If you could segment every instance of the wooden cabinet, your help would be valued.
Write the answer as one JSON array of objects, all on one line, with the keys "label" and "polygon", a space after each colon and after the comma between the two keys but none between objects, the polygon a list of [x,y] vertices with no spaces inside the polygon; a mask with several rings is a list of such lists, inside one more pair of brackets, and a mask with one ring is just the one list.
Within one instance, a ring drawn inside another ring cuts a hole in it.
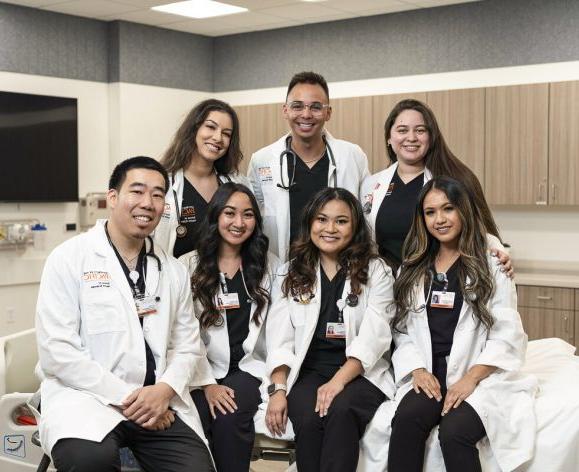
[{"label": "wooden cabinet", "polygon": [[550,83],[549,116],[549,203],[556,205],[579,205],[579,81]]},{"label": "wooden cabinet", "polygon": [[240,168],[240,173],[245,174],[252,154],[259,149],[274,142],[287,132],[287,123],[283,117],[282,110],[282,104],[272,104],[245,106],[241,106],[235,107],[240,123],[240,135],[242,151],[244,156]]},{"label": "wooden cabinet", "polygon": [[475,173],[484,189],[485,169],[485,89],[467,89],[463,90],[456,90],[432,92],[427,93],[427,103],[434,112],[442,134],[451,151]]},{"label": "wooden cabinet", "polygon": [[573,345],[578,341],[579,321],[575,319],[579,314],[579,301],[576,300],[579,290],[567,288],[561,288],[537,286],[530,286],[520,285],[518,289],[518,309],[526,332],[530,340],[551,337],[558,337]]},{"label": "wooden cabinet", "polygon": [[369,162],[371,157],[373,144],[372,137],[372,126],[370,125],[372,121],[372,97],[356,97],[352,98],[347,98],[331,100],[332,112],[331,119],[327,122],[326,127],[333,136],[340,139],[346,140],[359,145],[368,156]]},{"label": "wooden cabinet", "polygon": [[386,150],[384,126],[386,119],[393,108],[400,100],[411,98],[421,101],[426,102],[427,93],[413,93],[411,94],[404,94],[382,95],[372,97],[372,136],[373,134],[372,156],[369,155],[369,164],[371,173],[376,173],[386,168],[391,164]]},{"label": "wooden cabinet", "polygon": [[488,88],[486,92],[485,147],[485,191],[488,202],[492,204],[547,204],[548,152],[548,84],[515,86]]},{"label": "wooden cabinet", "polygon": [[529,340],[553,337],[558,337],[575,346],[574,319],[574,311],[551,310],[538,308],[520,307],[519,312]]}]

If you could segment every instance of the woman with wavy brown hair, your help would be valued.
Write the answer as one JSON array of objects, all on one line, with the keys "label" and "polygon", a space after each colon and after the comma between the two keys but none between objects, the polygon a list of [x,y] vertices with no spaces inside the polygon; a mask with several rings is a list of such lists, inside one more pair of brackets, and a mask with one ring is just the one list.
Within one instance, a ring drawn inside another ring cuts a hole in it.
[{"label": "woman with wavy brown hair", "polygon": [[394,394],[388,360],[383,356],[390,347],[391,337],[389,323],[392,313],[393,279],[390,268],[376,256],[360,203],[350,192],[341,188],[328,188],[319,192],[305,208],[300,224],[299,235],[290,248],[290,261],[280,269],[277,285],[281,294],[274,299],[267,325],[267,373],[271,375],[270,395],[265,423],[273,435],[284,435],[289,416],[295,433],[297,466],[300,472],[354,472],[358,464],[359,441],[367,425],[382,402]]},{"label": "woman with wavy brown hair", "polygon": [[209,203],[206,217],[202,224],[197,250],[184,255],[179,259],[189,268],[195,311],[201,326],[201,336],[208,356],[200,360],[195,372],[192,395],[201,418],[206,435],[210,443],[218,471],[248,471],[255,434],[253,418],[265,393],[265,320],[271,300],[270,292],[278,262],[277,257],[268,252],[268,239],[263,233],[261,215],[253,193],[244,185],[231,182],[220,186]]},{"label": "woman with wavy brown hair", "polygon": [[154,234],[155,242],[167,252],[176,257],[197,248],[200,225],[206,213],[208,203],[220,185],[231,181],[250,185],[249,179],[238,174],[240,163],[243,157],[240,144],[239,121],[236,112],[228,103],[215,99],[207,99],[196,105],[188,114],[178,129],[169,147],[160,161],[170,175],[171,187],[167,193],[163,216]]},{"label": "woman with wavy brown hair", "polygon": [[388,461],[388,472],[422,472],[426,441],[432,429],[438,425],[438,436],[446,468],[448,472],[481,471],[477,442],[488,436],[492,451],[502,470],[513,470],[532,457],[535,422],[533,407],[536,379],[519,373],[524,361],[527,340],[517,309],[515,284],[499,268],[489,252],[485,219],[471,192],[460,181],[447,177],[436,177],[428,182],[421,191],[416,205],[411,228],[404,245],[404,261],[394,286],[396,310],[392,325],[395,346],[392,359],[397,386],[396,398],[397,408],[392,424]]},{"label": "woman with wavy brown hair", "polygon": [[505,270],[512,275],[510,259],[504,251],[498,229],[484,195],[483,189],[476,175],[461,161],[452,152],[446,143],[433,112],[425,103],[412,99],[406,99],[397,103],[387,117],[384,126],[384,136],[389,159],[391,163],[389,167],[367,178],[362,185],[361,199],[381,255],[396,272],[402,261],[402,246],[410,228],[415,204],[422,187],[432,178],[444,175],[449,176],[463,183],[469,191],[477,206],[494,251],[498,254]]}]

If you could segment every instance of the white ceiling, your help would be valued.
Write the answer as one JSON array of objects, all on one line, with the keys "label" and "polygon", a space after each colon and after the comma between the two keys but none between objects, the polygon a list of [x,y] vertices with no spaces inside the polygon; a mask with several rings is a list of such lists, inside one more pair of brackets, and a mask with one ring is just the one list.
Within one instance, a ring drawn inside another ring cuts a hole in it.
[{"label": "white ceiling", "polygon": [[462,3],[466,3],[481,0],[329,0],[313,3],[307,3],[300,0],[219,0],[225,3],[249,8],[248,12],[207,19],[192,19],[151,10],[150,7],[169,3],[178,0],[0,0],[2,2],[37,8],[44,10],[109,21],[116,20],[123,20],[209,36],[217,36],[293,26],[410,10]]}]

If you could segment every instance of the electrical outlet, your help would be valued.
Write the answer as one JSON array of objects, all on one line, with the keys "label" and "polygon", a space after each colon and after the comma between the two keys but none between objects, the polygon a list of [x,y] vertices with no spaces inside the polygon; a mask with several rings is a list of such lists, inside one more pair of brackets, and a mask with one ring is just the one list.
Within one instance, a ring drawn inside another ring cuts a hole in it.
[{"label": "electrical outlet", "polygon": [[7,307],[6,310],[6,323],[9,324],[14,324],[16,321],[16,315],[15,311],[16,311],[14,307]]}]

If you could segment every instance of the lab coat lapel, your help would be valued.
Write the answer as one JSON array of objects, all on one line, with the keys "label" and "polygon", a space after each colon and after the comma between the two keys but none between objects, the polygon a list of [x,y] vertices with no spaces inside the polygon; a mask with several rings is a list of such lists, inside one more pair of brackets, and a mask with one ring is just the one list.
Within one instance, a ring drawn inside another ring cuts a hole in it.
[{"label": "lab coat lapel", "polygon": [[[356,335],[356,316],[352,316],[357,309],[360,305],[360,302],[356,307],[352,307],[345,305],[343,309],[343,321],[345,325],[346,339],[346,344],[347,346]],[[341,296],[341,300],[346,301],[348,295],[351,291],[351,281],[348,276],[345,281],[344,287]]]},{"label": "lab coat lapel", "polygon": [[370,215],[371,226],[375,229],[377,214],[386,194],[395,171],[396,171],[398,165],[395,161],[386,171],[381,179],[376,182],[377,188],[370,190],[373,192],[372,203],[372,207]]},{"label": "lab coat lapel", "polygon": [[[159,269],[158,262],[154,257],[150,256],[146,256],[147,263],[146,280],[146,294],[153,296],[158,292],[162,267],[161,264],[161,270]],[[146,250],[147,252],[151,249],[149,240],[145,240]]]},{"label": "lab coat lapel", "polygon": [[95,252],[100,256],[105,258],[107,270],[111,277],[111,283],[121,294],[130,308],[131,306],[136,316],[136,309],[131,289],[127,281],[119,260],[116,255],[113,248],[109,242],[105,232],[104,220],[96,224],[100,226],[93,228],[96,232],[96,247]]},{"label": "lab coat lapel", "polygon": [[316,276],[316,284],[314,288],[314,296],[306,307],[306,313],[305,322],[307,326],[306,330],[306,334],[304,337],[304,346],[309,346],[313,338],[319,317],[321,305],[321,279],[320,264],[318,264]]}]

